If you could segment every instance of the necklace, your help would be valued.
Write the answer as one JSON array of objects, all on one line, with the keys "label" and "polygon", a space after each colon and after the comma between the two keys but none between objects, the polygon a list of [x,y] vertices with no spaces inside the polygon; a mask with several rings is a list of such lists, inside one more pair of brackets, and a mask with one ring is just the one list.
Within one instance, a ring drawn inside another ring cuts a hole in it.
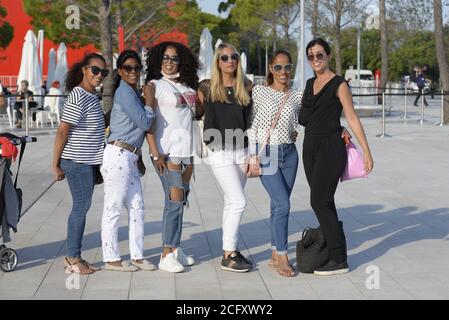
[{"label": "necklace", "polygon": [[233,87],[225,87],[226,90],[228,95],[232,95],[233,89]]}]

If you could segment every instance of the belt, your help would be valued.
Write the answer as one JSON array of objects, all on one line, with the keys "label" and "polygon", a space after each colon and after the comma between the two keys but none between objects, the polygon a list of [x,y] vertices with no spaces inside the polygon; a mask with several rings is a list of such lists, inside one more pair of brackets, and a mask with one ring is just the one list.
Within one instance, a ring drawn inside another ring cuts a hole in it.
[{"label": "belt", "polygon": [[118,147],[119,147],[128,151],[135,154],[140,156],[141,154],[142,153],[140,148],[137,148],[133,146],[122,141],[121,141],[115,140],[117,141],[111,141],[107,143]]}]

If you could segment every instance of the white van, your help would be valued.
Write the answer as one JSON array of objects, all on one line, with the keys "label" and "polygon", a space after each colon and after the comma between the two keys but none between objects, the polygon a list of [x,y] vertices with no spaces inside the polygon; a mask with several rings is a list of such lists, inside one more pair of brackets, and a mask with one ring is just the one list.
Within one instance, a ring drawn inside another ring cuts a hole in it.
[{"label": "white van", "polygon": [[353,68],[352,65],[345,73],[345,79],[350,83],[348,84],[352,87],[356,87],[371,88],[375,86],[375,82],[373,73],[371,70],[363,69],[360,70],[360,80],[359,82],[358,75],[358,70]]}]

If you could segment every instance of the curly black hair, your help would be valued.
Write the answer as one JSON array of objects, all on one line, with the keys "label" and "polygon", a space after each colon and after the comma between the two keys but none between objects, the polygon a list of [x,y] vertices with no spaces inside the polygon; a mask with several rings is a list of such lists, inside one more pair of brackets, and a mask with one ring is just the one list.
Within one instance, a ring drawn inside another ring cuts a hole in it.
[{"label": "curly black hair", "polygon": [[199,79],[197,73],[199,66],[198,60],[191,50],[182,44],[176,42],[166,41],[168,42],[163,42],[153,47],[148,50],[146,63],[147,67],[146,81],[148,82],[154,79],[158,80],[162,78],[161,71],[161,67],[163,56],[168,46],[175,48],[180,59],[180,63],[178,69],[180,73],[180,77],[179,81],[192,89],[197,90],[199,85]]}]

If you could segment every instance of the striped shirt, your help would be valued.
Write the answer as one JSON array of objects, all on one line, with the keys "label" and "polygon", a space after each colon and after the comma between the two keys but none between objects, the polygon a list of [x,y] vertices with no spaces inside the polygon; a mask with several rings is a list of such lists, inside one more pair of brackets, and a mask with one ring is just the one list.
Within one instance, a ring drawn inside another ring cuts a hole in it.
[{"label": "striped shirt", "polygon": [[80,87],[75,87],[70,93],[64,104],[63,113],[61,120],[72,125],[69,131],[68,140],[66,144],[61,157],[79,163],[91,165],[97,165],[102,163],[103,152],[104,148],[105,130],[104,114],[102,110],[100,102],[97,96],[86,91]]}]

